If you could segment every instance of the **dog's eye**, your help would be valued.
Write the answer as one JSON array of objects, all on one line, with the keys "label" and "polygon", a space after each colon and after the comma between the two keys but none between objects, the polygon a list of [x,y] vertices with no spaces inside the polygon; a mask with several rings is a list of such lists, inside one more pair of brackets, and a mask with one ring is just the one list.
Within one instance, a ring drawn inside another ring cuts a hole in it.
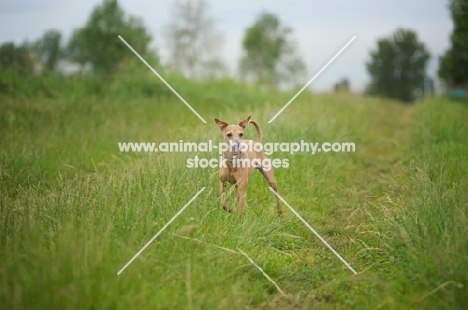
[{"label": "dog's eye", "polygon": [[232,133],[228,133],[227,135],[228,137],[232,137]]},{"label": "dog's eye", "polygon": [[240,137],[244,137],[242,136],[245,134],[241,133],[239,135]]}]

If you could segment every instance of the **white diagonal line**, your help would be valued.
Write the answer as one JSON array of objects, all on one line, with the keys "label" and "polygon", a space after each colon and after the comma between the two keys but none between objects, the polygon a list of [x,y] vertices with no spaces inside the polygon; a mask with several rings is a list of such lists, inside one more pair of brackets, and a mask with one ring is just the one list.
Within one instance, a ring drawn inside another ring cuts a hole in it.
[{"label": "white diagonal line", "polygon": [[241,254],[239,252],[223,247],[213,244],[209,243],[196,239],[191,238],[184,236],[183,236],[176,234],[171,234],[180,238],[181,238],[193,241],[210,246],[221,249],[225,251],[237,254]]},{"label": "white diagonal line", "polygon": [[286,104],[281,110],[277,112],[277,114],[267,123],[270,123],[278,117],[296,98],[296,97],[304,91],[315,79],[317,77],[322,73],[322,71],[326,69],[343,51],[353,42],[356,37],[357,36],[354,36],[334,57],[323,67],[322,68],[309,82],[288,102]]},{"label": "white diagonal line", "polygon": [[326,240],[321,237],[301,216],[277,193],[273,188],[269,187],[270,190],[288,207],[305,225],[334,253],[354,274],[358,274],[357,273],[340,255],[328,244]]},{"label": "white diagonal line", "polygon": [[144,247],[137,253],[134,256],[117,274],[118,275],[124,271],[128,265],[130,265],[133,261],[135,259],[156,239],[179,215],[200,195],[205,189],[207,187],[203,187],[198,193],[196,193],[184,207],[178,211],[168,223],[164,225],[152,239],[146,243]]},{"label": "white diagonal line", "polygon": [[121,39],[124,44],[126,44],[129,49],[147,66],[155,75],[159,77],[164,84],[185,104],[203,123],[207,123],[185,99],[177,93],[177,91],[173,88],[171,86],[168,82],[166,82],[162,76],[144,60],[144,58],[139,55],[120,35],[118,35],[119,39]]}]

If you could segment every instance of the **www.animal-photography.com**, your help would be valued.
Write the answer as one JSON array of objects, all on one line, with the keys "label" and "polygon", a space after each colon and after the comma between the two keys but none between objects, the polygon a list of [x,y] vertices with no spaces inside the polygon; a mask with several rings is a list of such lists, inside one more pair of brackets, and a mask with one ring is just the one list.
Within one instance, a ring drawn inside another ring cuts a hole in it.
[{"label": "www.animal-photography.com", "polygon": [[468,301],[468,0],[373,1],[369,0],[293,1],[135,0],[21,0],[0,2],[0,309],[436,309],[466,309]]}]

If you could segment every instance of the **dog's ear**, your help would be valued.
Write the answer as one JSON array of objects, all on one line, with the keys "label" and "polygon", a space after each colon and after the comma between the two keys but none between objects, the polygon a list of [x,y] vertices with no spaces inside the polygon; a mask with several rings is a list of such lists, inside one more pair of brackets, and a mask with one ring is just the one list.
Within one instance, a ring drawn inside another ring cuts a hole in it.
[{"label": "dog's ear", "polygon": [[225,122],[221,121],[217,119],[215,119],[216,124],[220,127],[221,130],[224,130],[228,125],[229,127],[229,124]]},{"label": "dog's ear", "polygon": [[245,129],[245,128],[248,124],[250,120],[251,116],[248,117],[248,118],[240,122],[239,123],[238,125],[243,128]]}]

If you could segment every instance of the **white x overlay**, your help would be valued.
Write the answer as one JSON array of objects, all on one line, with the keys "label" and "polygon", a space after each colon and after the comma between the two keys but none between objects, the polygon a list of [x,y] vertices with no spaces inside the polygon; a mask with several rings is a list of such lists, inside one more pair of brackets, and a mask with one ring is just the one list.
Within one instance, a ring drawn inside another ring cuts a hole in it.
[{"label": "white x overlay", "polygon": [[335,54],[335,56],[326,63],[319,72],[316,73],[308,83],[303,86],[301,90],[294,96],[290,100],[290,101],[286,103],[284,107],[277,112],[268,123],[272,123],[295,99],[323,72],[346,48],[355,40],[356,36],[352,36],[354,37],[343,47]]},{"label": "white x overlay", "polygon": [[191,105],[172,87],[171,86],[157,71],[148,64],[142,56],[141,56],[133,49],[131,45],[126,42],[119,34],[118,37],[145,65],[170,89],[187,107],[204,123],[206,124],[207,123]]},{"label": "white x overlay", "polygon": [[158,232],[152,239],[145,244],[140,251],[136,253],[133,257],[117,274],[118,275],[124,271],[148,246],[173,222],[197,197],[207,188],[205,187],[204,187],[194,195],[186,205],[179,210]]},{"label": "white x overlay", "polygon": [[[282,107],[268,123],[272,123],[309,85],[345,50],[357,37],[353,36],[317,73]],[[144,58],[135,51],[130,44],[128,44],[119,34],[118,38],[143,62],[167,87],[192,111],[203,123],[207,123],[187,101],[181,96],[177,92],[159,73],[146,62]],[[204,187],[194,195],[186,205],[179,210],[171,219],[168,223],[164,225],[152,239],[145,244],[140,251],[136,253],[133,257],[116,275],[120,275],[144,250],[169,226],[207,187]],[[293,213],[297,217],[304,223],[306,227],[314,233],[345,265],[348,268],[355,274],[357,273],[328,243],[325,239],[324,239],[280,196],[273,188],[269,187],[269,188]],[[285,294],[277,287],[283,295]],[[248,260],[252,262],[250,258]]]},{"label": "white x overlay", "polygon": [[270,190],[288,207],[305,225],[308,228],[329,248],[354,274],[358,274],[357,273],[336,251],[329,245],[327,241],[320,236],[317,231],[316,231],[289,205],[273,188],[269,187]]}]

